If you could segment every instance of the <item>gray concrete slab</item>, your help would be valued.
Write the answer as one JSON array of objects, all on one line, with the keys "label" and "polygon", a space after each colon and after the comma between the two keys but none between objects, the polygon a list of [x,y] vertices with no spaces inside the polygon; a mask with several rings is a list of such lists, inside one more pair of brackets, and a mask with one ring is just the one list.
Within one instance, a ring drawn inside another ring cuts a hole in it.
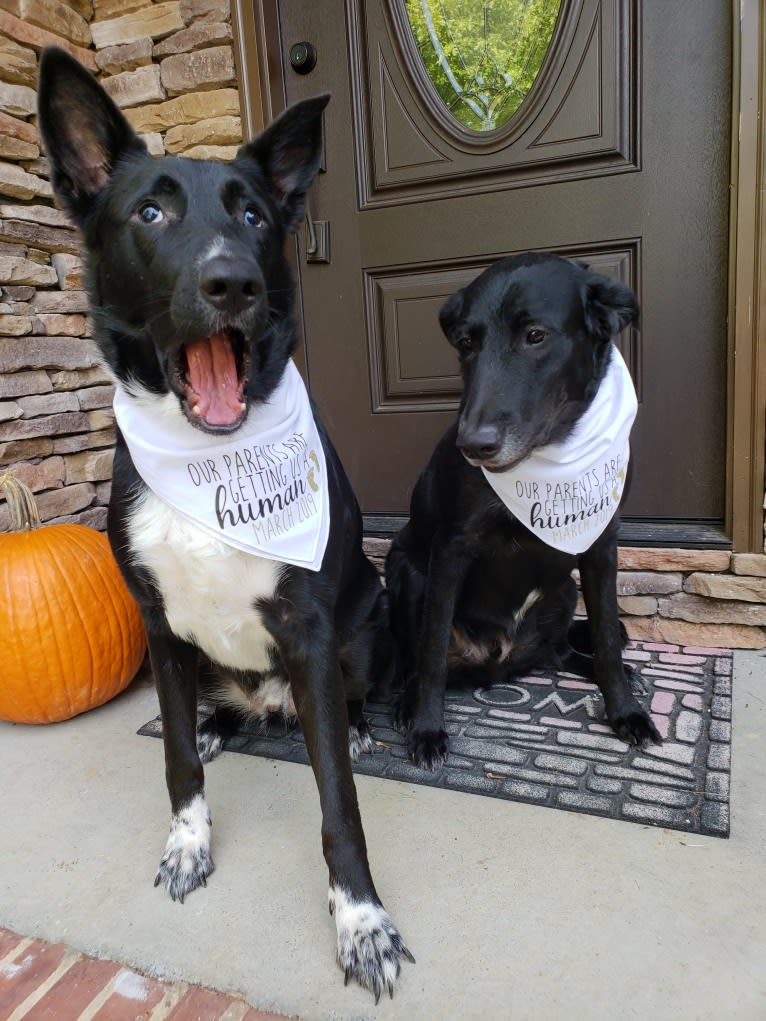
[{"label": "gray concrete slab", "polygon": [[0,725],[0,923],[23,934],[70,944],[163,977],[178,978],[241,994],[255,1006],[298,1015],[305,1021],[370,1018],[397,1021],[452,1019],[568,1021],[634,1018],[762,1021],[766,1016],[766,876],[763,853],[766,836],[766,659],[762,653],[738,653],[735,658],[733,750],[732,836],[723,840],[370,778],[357,779],[374,877],[381,897],[418,961],[404,967],[395,998],[376,1007],[368,993],[344,985],[334,961],[334,924],[326,909],[326,874],[320,851],[318,801],[311,772],[304,767],[234,754],[224,755],[207,769],[207,792],[213,815],[213,851],[217,867],[206,890],[193,893],[182,907],[151,886],[169,824],[161,742],[136,736],[135,730],[157,712],[154,691],[145,683],[136,684],[108,705],[69,722],[46,727]]}]

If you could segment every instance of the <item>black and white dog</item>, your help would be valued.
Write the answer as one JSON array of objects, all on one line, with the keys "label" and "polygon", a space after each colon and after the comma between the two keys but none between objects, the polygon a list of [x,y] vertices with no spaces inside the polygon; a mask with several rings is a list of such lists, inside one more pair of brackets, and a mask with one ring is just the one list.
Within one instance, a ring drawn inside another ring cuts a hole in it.
[{"label": "black and white dog", "polygon": [[[313,410],[290,357],[297,343],[292,311],[294,290],[284,244],[302,220],[306,194],[318,170],[325,95],[294,105],[242,149],[231,164],[152,156],[96,80],[65,52],[51,47],[41,57],[38,114],[55,193],[81,231],[96,339],[115,379],[118,435],[107,529],[118,563],[142,611],[163,720],[167,783],[172,809],[171,831],[156,879],[180,902],[213,872],[202,762],[214,757],[239,714],[297,713],[319,789],[324,846],[342,970],[376,995],[393,989],[403,957],[413,960],[375,891],[369,868],[348,751],[372,747],[361,709],[369,681],[387,670],[393,656],[383,588],[361,545],[361,516],[347,477]],[[198,695],[205,693],[218,707],[203,733],[196,733]]]},{"label": "black and white dog", "polygon": [[[399,725],[408,731],[408,751],[415,764],[432,769],[444,762],[449,749],[442,708],[447,683],[485,686],[536,667],[566,666],[595,680],[604,696],[607,718],[619,736],[629,742],[661,741],[657,729],[634,695],[621,658],[625,634],[619,619],[616,590],[618,511],[626,483],[628,439],[636,408],[635,394],[625,366],[611,340],[621,328],[636,321],[639,309],[630,289],[569,260],[536,252],[501,260],[446,302],[439,316],[443,330],[459,355],[464,388],[459,417],[438,445],[413,492],[409,522],[396,537],[387,558],[386,571],[393,629],[399,644],[404,689],[398,708]],[[572,626],[577,593],[571,570],[579,567],[590,627]]]}]

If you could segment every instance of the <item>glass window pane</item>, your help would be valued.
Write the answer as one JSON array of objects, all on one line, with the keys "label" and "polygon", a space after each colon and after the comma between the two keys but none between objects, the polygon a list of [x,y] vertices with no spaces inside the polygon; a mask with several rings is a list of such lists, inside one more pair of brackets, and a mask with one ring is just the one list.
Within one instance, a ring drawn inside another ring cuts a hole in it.
[{"label": "glass window pane", "polygon": [[430,78],[449,111],[464,125],[476,131],[489,131],[500,127],[510,119],[532,87],[550,44],[562,0],[403,0],[418,50]]}]

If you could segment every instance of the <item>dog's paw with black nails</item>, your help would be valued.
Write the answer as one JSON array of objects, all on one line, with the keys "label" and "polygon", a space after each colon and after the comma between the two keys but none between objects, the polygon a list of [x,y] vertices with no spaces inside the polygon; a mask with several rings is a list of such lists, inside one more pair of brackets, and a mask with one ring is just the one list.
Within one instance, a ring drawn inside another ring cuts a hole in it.
[{"label": "dog's paw with black nails", "polygon": [[400,973],[402,957],[415,964],[415,959],[408,949],[390,917],[380,903],[370,900],[356,901],[340,887],[334,886],[329,890],[329,910],[335,917],[338,939],[337,960],[344,973],[346,986],[352,978],[374,994],[376,1005],[385,990],[393,998],[394,984]]},{"label": "dog's paw with black nails", "polygon": [[182,848],[174,848],[167,850],[161,861],[154,883],[155,887],[164,883],[172,899],[184,903],[186,895],[201,886],[207,886],[207,878],[214,870],[215,866],[208,850],[200,848],[193,854]]},{"label": "dog's paw with black nails", "polygon": [[361,754],[365,753],[370,754],[374,754],[376,747],[372,733],[366,720],[363,720],[358,723],[349,727],[349,751],[352,762],[356,762]]},{"label": "dog's paw with black nails", "polygon": [[442,766],[447,761],[449,746],[449,739],[445,730],[412,729],[408,735],[407,745],[409,757],[414,764],[427,770],[434,771]]},{"label": "dog's paw with black nails", "polygon": [[203,731],[201,728],[197,733],[197,750],[202,763],[206,764],[212,761],[220,755],[223,750],[224,739],[221,735],[214,731]]},{"label": "dog's paw with black nails", "polygon": [[186,806],[173,816],[169,838],[154,883],[155,887],[163,883],[172,899],[183,903],[186,895],[201,886],[206,886],[207,877],[214,871],[214,865],[210,852],[210,836],[211,824],[209,812],[204,797],[199,794]]},{"label": "dog's paw with black nails", "polygon": [[663,740],[655,725],[648,714],[639,707],[637,709],[618,716],[610,720],[611,725],[619,738],[629,744],[642,747],[650,743],[662,744]]},{"label": "dog's paw with black nails", "polygon": [[646,685],[638,670],[630,664],[624,662],[623,667],[626,681],[630,691],[634,695],[647,695],[647,690]]},{"label": "dog's paw with black nails", "polygon": [[411,698],[404,694],[400,694],[394,701],[393,712],[393,723],[394,727],[400,734],[406,735],[412,725],[414,716],[414,703]]}]

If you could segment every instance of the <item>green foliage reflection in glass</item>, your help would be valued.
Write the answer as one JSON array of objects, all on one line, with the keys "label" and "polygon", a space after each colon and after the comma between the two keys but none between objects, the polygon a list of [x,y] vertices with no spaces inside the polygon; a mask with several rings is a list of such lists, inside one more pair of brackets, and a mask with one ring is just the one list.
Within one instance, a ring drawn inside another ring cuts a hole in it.
[{"label": "green foliage reflection in glass", "polygon": [[515,112],[531,88],[550,44],[562,0],[409,0],[403,0],[419,52],[430,78],[450,112],[463,124],[476,131],[490,131],[505,124]]}]

